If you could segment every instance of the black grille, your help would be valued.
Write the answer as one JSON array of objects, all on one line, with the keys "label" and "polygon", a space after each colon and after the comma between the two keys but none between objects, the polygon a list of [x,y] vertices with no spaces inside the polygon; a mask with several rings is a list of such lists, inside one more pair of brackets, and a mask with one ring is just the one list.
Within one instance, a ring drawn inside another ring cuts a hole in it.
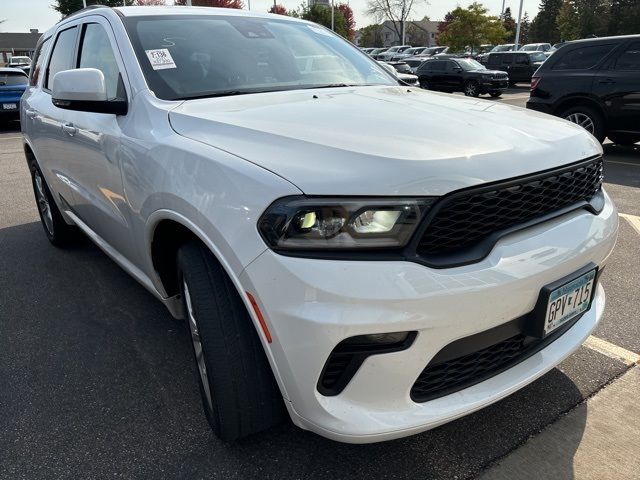
[{"label": "black grille", "polygon": [[[495,333],[487,331],[451,343],[437,354],[421,373],[411,389],[411,398],[416,402],[424,402],[453,393],[481,382],[504,371],[525,360],[560,337],[580,319],[581,314],[542,339],[529,336],[524,333],[518,333],[507,338],[487,344],[487,335],[500,335],[514,330],[522,332],[530,316],[522,317],[494,329]],[[478,344],[477,350],[470,350],[469,345]],[[456,351],[464,352],[456,355]]]},{"label": "black grille", "polygon": [[516,181],[492,187],[485,187],[469,189],[445,197],[434,207],[423,235],[417,246],[417,253],[427,258],[432,255],[455,254],[477,245],[496,233],[533,220],[582,202],[589,202],[602,187],[602,159],[599,158],[570,168],[526,177]]},{"label": "black grille", "polygon": [[501,370],[523,354],[527,349],[525,342],[526,337],[520,334],[481,350],[449,361],[428,366],[420,375],[412,388],[411,395],[414,401],[422,402],[457,391],[474,383],[478,383],[478,379],[487,378],[488,374],[494,375],[496,370]]}]

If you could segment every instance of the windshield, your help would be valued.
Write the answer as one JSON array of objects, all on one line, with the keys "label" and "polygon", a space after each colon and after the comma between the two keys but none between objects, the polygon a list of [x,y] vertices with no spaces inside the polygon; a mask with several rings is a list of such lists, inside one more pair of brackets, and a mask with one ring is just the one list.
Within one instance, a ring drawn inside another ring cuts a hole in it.
[{"label": "windshield", "polygon": [[472,59],[457,59],[456,61],[460,66],[463,70],[468,71],[482,70],[486,70],[486,67],[480,63]]},{"label": "windshield", "polygon": [[0,72],[0,87],[5,86],[16,86],[27,85],[28,81],[28,77],[24,74],[9,72]]},{"label": "windshield", "polygon": [[10,59],[10,64],[19,64],[30,63],[30,59],[29,57],[21,56],[15,56]]},{"label": "windshield", "polygon": [[366,55],[324,27],[283,19],[214,15],[192,16],[129,16],[124,21],[146,79],[149,86],[159,98],[170,100],[322,87],[374,85],[395,85],[394,80]]},{"label": "windshield", "polygon": [[529,56],[532,62],[540,62],[545,61],[547,57],[546,56],[543,52],[537,52],[535,53],[529,54]]},{"label": "windshield", "polygon": [[495,52],[511,51],[511,50],[513,47],[513,45],[509,44],[505,45],[500,45],[495,47],[490,51]]}]

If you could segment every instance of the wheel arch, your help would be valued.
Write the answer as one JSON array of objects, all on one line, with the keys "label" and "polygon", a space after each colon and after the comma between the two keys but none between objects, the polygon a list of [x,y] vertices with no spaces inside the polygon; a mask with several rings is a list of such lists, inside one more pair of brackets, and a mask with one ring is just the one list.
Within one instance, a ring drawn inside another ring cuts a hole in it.
[{"label": "wheel arch", "polygon": [[565,110],[580,105],[585,105],[594,108],[601,114],[605,124],[605,131],[608,121],[606,113],[601,103],[594,98],[587,95],[575,95],[564,99],[563,99],[557,103],[553,110],[554,115],[558,116]]},{"label": "wheel arch", "polygon": [[[250,300],[239,279],[240,272],[236,273],[217,247],[197,224],[181,214],[171,210],[160,210],[153,213],[147,221],[146,240],[147,249],[153,269],[153,281],[163,294],[171,295],[182,303],[179,291],[177,264],[177,252],[181,245],[188,241],[193,240],[199,241],[212,252],[214,256],[233,283],[242,300],[260,339],[275,378],[285,399],[289,398],[282,378],[257,315]],[[181,309],[178,316],[170,307],[171,313],[178,318],[186,318],[185,312]]]}]

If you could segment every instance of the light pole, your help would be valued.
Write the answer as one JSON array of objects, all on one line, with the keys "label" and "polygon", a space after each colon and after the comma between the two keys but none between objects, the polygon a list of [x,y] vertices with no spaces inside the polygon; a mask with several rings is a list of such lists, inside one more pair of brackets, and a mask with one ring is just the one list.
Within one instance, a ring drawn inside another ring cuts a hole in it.
[{"label": "light pole", "polygon": [[504,20],[505,1],[507,0],[503,0],[502,4],[502,8],[500,18],[502,20]]},{"label": "light pole", "polygon": [[517,26],[516,33],[515,42],[515,46],[516,50],[518,49],[520,33],[521,29],[521,21],[523,6],[523,0],[520,0],[520,4],[519,9]]},{"label": "light pole", "polygon": [[334,31],[335,31],[334,18],[334,4],[333,0],[331,0],[331,30]]}]

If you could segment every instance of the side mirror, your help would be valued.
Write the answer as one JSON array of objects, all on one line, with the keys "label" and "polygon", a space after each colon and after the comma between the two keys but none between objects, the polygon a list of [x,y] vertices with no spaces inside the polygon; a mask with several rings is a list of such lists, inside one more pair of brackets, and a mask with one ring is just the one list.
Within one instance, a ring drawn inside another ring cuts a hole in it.
[{"label": "side mirror", "polygon": [[71,70],[61,71],[54,75],[52,89],[52,103],[58,107],[64,109],[89,112],[122,115],[127,113],[127,100],[108,100],[104,76],[100,70],[91,68],[82,68]]}]

